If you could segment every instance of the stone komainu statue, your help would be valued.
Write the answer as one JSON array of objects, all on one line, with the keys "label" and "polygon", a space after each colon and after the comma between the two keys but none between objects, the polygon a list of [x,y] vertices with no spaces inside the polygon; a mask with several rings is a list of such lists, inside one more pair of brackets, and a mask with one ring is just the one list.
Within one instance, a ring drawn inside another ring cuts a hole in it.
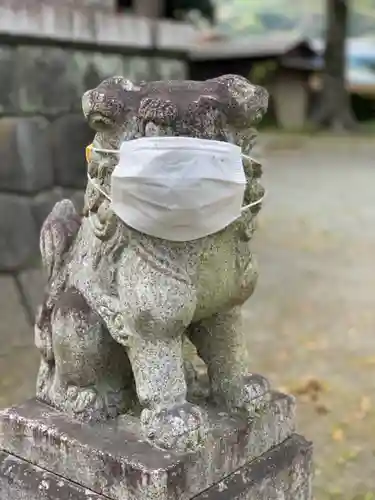
[{"label": "stone komainu statue", "polygon": [[[240,218],[220,232],[189,242],[171,242],[143,234],[125,225],[111,210],[109,201],[88,182],[85,195],[85,205],[82,217],[77,214],[71,202],[66,200],[57,203],[43,225],[40,240],[42,258],[48,277],[45,299],[38,313],[35,330],[36,344],[42,354],[37,386],[37,398],[75,417],[88,421],[104,420],[133,410],[138,404],[141,408],[140,421],[146,437],[160,447],[188,449],[199,443],[204,432],[205,410],[187,400],[188,387],[182,347],[185,338],[190,340],[207,367],[211,399],[229,411],[249,411],[268,389],[267,383],[262,377],[249,374],[246,365],[245,346],[240,325],[240,307],[252,294],[256,283],[257,271],[249,246],[259,205],[243,213]],[[255,141],[254,123],[260,120],[267,108],[268,94],[263,88],[250,84],[243,76],[228,75],[204,82],[184,81],[155,82],[135,84],[121,77],[110,78],[83,95],[83,112],[90,126],[97,132],[93,144],[95,148],[118,149],[122,142],[145,136],[184,136],[230,142],[239,145],[245,154],[249,154]],[[110,175],[118,160],[117,154],[93,152],[88,158],[88,173],[105,190],[110,190]],[[259,199],[264,190],[259,184],[260,166],[249,159],[244,159],[244,168],[248,183],[243,204]]]}]

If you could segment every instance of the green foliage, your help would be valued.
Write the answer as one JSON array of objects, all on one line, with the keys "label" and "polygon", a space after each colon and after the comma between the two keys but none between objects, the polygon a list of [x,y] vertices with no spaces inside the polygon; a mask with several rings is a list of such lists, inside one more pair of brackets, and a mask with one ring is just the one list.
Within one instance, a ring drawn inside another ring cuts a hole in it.
[{"label": "green foliage", "polygon": [[249,76],[250,81],[255,84],[264,86],[271,81],[277,70],[278,69],[278,65],[276,61],[269,60],[267,61],[256,63],[253,66]]},{"label": "green foliage", "polygon": [[[325,28],[325,6],[326,0],[302,0],[298,2],[294,0],[213,0],[216,7],[219,28],[226,33],[234,35],[261,34],[272,32],[294,32],[313,37],[323,36]],[[349,36],[358,36],[375,35],[375,0],[350,0],[351,11],[349,32]]]},{"label": "green foliage", "polygon": [[185,17],[189,13],[193,11],[198,11],[203,17],[213,23],[215,16],[215,12],[213,3],[209,0],[166,0],[166,17],[170,18],[181,19]]}]

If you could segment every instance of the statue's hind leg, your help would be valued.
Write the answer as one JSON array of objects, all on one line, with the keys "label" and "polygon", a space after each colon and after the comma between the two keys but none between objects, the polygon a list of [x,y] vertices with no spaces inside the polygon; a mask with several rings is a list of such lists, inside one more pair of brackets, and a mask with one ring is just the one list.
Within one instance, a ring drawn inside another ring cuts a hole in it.
[{"label": "statue's hind leg", "polygon": [[54,362],[51,384],[47,396],[41,397],[54,406],[84,420],[103,420],[126,411],[131,402],[133,379],[130,364],[125,352],[112,338],[98,315],[91,310],[83,296],[75,288],[70,288],[61,295],[56,305],[52,320],[52,335]]},{"label": "statue's hind leg", "polygon": [[206,364],[210,383],[211,395],[218,404],[226,406],[230,410],[243,410],[250,412],[262,401],[269,388],[268,383],[263,377],[249,373],[246,352],[245,341],[241,324],[241,309],[236,307],[230,311],[216,314],[209,318],[189,326],[188,334],[191,340],[196,347],[198,354]]}]

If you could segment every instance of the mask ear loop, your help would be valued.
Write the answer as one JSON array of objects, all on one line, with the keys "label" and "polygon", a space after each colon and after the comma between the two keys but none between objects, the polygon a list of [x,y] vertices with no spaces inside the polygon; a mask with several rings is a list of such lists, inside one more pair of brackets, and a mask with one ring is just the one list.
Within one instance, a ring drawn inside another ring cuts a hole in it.
[{"label": "mask ear loop", "polygon": [[[93,144],[91,144],[87,146],[85,151],[86,155],[86,159],[87,163],[89,163],[91,159],[92,151],[94,151],[106,153],[110,153],[117,152],[116,150],[112,150],[97,148],[94,147]],[[105,198],[111,202],[112,201],[108,194],[96,183],[90,175],[88,171],[87,172],[87,176],[88,180]]]},{"label": "mask ear loop", "polygon": [[112,202],[111,198],[110,197],[93,179],[87,171],[87,177],[90,183],[105,197],[108,201]]},{"label": "mask ear loop", "polygon": [[[243,207],[241,207],[241,213],[242,213],[253,207],[258,205],[262,203],[266,195],[266,193],[264,193],[259,199],[255,201],[250,203]],[[251,161],[251,162],[255,162],[255,160],[250,156],[243,154],[241,154],[241,156]]]},{"label": "mask ear loop", "polygon": [[[87,176],[89,183],[91,183],[105,198],[111,202],[112,201],[109,195],[94,181],[88,172],[87,171]],[[88,219],[91,226],[94,231],[95,229],[92,219],[91,221],[92,210],[89,210],[88,211],[90,217]]]},{"label": "mask ear loop", "polygon": [[94,151],[101,153],[110,154],[119,154],[120,152],[120,150],[112,149],[106,149],[91,147],[91,150]]},{"label": "mask ear loop", "polygon": [[243,207],[241,207],[241,213],[242,213],[255,206],[262,203],[265,197],[265,194],[257,200]]},{"label": "mask ear loop", "polygon": [[[119,150],[115,150],[96,148],[91,144],[90,145],[86,147],[86,158],[87,162],[89,162],[91,158],[92,151],[94,151],[111,154],[120,152]],[[91,183],[109,202],[113,202],[112,201],[109,195],[101,188],[99,184],[95,182],[88,172],[87,171],[87,176],[89,183]],[[88,212],[91,217],[92,213],[90,210]],[[90,221],[91,223],[91,218]]]}]

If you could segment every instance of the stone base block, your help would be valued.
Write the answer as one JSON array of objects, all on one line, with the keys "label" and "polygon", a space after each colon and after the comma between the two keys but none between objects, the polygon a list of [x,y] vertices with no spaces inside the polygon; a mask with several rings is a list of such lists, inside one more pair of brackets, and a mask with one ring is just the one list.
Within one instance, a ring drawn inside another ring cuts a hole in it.
[{"label": "stone base block", "polygon": [[90,491],[83,487],[44,470],[28,462],[8,453],[0,451],[0,494],[2,500],[100,500],[108,498]]},{"label": "stone base block", "polygon": [[208,408],[210,430],[203,445],[195,452],[179,453],[157,449],[142,437],[137,417],[125,416],[104,424],[89,425],[70,419],[63,414],[35,400],[31,400],[20,406],[2,411],[0,417],[0,497],[9,500],[39,499],[62,500],[99,499],[116,500],[218,500],[222,499],[291,500],[310,500],[311,445],[294,433],[294,401],[284,394],[272,393],[268,405],[248,421]]},{"label": "stone base block", "polygon": [[[299,435],[295,434],[260,457],[245,465],[205,491],[192,498],[197,500],[309,500],[311,496],[311,467],[312,445]],[[80,485],[42,469],[6,452],[0,452],[0,492],[2,500],[109,500],[110,497],[98,494]],[[155,496],[123,497],[123,500],[134,497],[138,500],[159,499],[156,492]]]}]

